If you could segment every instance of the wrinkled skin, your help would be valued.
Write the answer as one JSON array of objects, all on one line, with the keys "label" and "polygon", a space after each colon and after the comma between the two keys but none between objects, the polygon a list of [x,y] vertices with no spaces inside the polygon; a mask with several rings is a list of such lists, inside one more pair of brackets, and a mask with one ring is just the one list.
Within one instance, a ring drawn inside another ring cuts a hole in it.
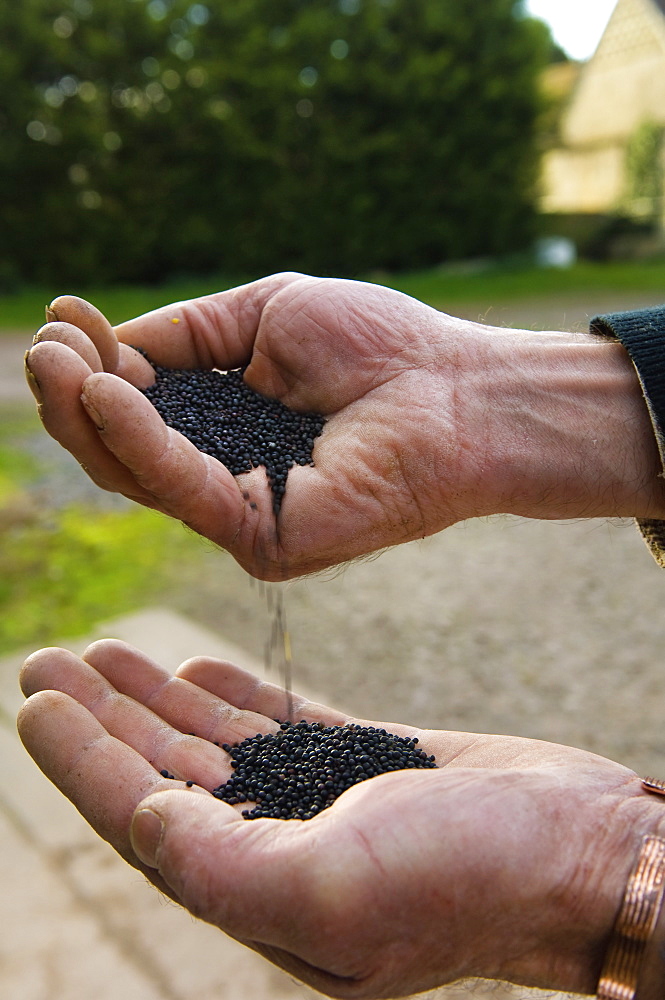
[{"label": "wrinkled skin", "polygon": [[[439,769],[382,774],[348,790],[329,808],[310,821],[244,820],[235,808],[219,802],[208,793],[231,774],[228,755],[216,745],[275,730],[287,713],[285,692],[223,661],[200,657],[186,662],[174,677],[136,650],[112,639],[91,645],[81,659],[63,649],[42,649],[27,660],[20,679],[27,699],[19,718],[20,736],[37,763],[105,840],[154,884],[190,910],[325,994],[340,997],[386,998],[406,995],[471,975],[557,989],[592,993],[620,899],[642,834],[664,827],[661,802],[643,792],[633,771],[581,750],[526,739],[413,729],[409,726],[382,724],[399,735],[417,735],[424,750],[435,754]],[[343,714],[294,695],[292,719],[343,725],[350,720]],[[177,776],[175,781],[160,776],[162,767]]]},{"label": "wrinkled skin", "polygon": [[[549,518],[592,516],[655,516],[665,508],[665,489],[658,479],[657,452],[638,382],[622,347],[588,335],[502,330],[455,319],[388,288],[357,282],[282,273],[233,290],[162,308],[113,329],[95,308],[72,295],[56,298],[25,362],[46,430],[74,455],[97,484],[173,516],[229,551],[252,576],[285,580],[431,533],[465,518],[499,512]],[[151,367],[127,344],[143,347],[156,363],[169,367],[247,367],[249,386],[296,409],[321,412],[328,421],[314,448],[315,467],[293,467],[278,520],[273,517],[270,489],[262,467],[237,478],[166,425],[140,391],[155,379]]]}]

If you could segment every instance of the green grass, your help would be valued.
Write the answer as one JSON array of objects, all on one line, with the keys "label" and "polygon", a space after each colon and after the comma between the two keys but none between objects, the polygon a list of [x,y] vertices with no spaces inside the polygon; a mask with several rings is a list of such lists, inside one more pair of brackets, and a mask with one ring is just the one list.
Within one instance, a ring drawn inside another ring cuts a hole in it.
[{"label": "green grass", "polygon": [[0,512],[0,653],[27,645],[46,646],[63,637],[84,634],[99,621],[136,610],[155,600],[173,582],[179,561],[196,559],[202,552],[201,542],[187,534],[180,524],[164,516],[139,507],[124,511],[103,512],[80,505],[45,513],[32,509],[23,499],[18,509],[6,500]]},{"label": "green grass", "polygon": [[26,482],[36,479],[39,474],[39,465],[33,458],[17,447],[7,446],[0,448],[0,512],[3,505],[11,501],[15,496],[17,482]]},{"label": "green grass", "polygon": [[78,504],[55,510],[44,509],[29,488],[40,472],[40,463],[21,448],[21,440],[39,424],[33,415],[13,417],[3,410],[4,419],[0,423],[0,654],[27,645],[49,645],[63,637],[81,635],[93,628],[97,622],[144,607],[172,587],[183,567],[195,566],[205,550],[200,539],[186,531],[179,522],[138,506],[123,510],[103,511],[91,505]]},{"label": "green grass", "polygon": [[40,470],[39,463],[21,447],[21,439],[27,434],[36,432],[40,426],[40,422],[34,410],[25,410],[17,411],[10,407],[0,406],[0,514],[5,504],[14,502],[17,494],[21,494],[23,486],[29,484],[38,478]]},{"label": "green grass", "polygon": [[665,258],[646,262],[625,262],[597,263],[582,261],[568,269],[542,268],[531,266],[490,265],[465,272],[463,268],[443,268],[376,279],[434,306],[448,308],[452,305],[491,305],[513,300],[531,300],[551,298],[578,293],[608,293],[612,292],[662,294],[665,301]]},{"label": "green grass", "polygon": [[[665,294],[665,258],[641,262],[596,263],[583,261],[568,269],[546,269],[518,262],[499,262],[476,266],[472,264],[437,268],[411,273],[370,275],[368,279],[403,291],[435,306],[449,308],[468,304],[489,305],[516,299],[534,299],[590,292],[609,292]],[[184,280],[159,286],[116,286],[104,288],[28,288],[0,297],[0,333],[32,331],[42,324],[45,304],[61,293],[74,292],[92,302],[105,313],[114,324],[170,302],[184,300],[230,287],[238,282],[226,277]]]}]

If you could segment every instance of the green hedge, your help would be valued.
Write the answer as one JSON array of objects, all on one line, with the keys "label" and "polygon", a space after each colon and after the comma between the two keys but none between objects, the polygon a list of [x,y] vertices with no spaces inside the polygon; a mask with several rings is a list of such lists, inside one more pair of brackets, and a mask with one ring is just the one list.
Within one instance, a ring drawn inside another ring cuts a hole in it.
[{"label": "green hedge", "polygon": [[551,45],[543,23],[525,17],[518,0],[258,0],[38,0],[22,0],[19,15],[11,4],[0,5],[0,183],[3,194],[0,286],[44,282],[155,281],[185,273],[262,273],[291,267],[318,273],[359,274],[374,268],[414,268],[471,255],[503,253],[525,244],[532,233],[534,181],[537,163],[534,135],[539,108],[536,80]]}]

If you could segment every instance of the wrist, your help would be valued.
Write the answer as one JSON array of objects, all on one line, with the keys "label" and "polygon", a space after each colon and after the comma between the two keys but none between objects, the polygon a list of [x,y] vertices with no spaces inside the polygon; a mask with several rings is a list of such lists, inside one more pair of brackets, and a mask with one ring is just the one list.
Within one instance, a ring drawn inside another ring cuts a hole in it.
[{"label": "wrist", "polygon": [[[546,917],[541,926],[545,931],[531,953],[521,956],[502,977],[525,985],[545,987],[582,994],[595,994],[608,957],[608,953],[631,874],[646,836],[665,837],[665,806],[642,791],[638,779],[634,777],[629,791],[620,789],[593,802],[579,803],[577,831],[560,851],[559,881],[545,899],[548,905],[539,907],[537,916],[531,915],[535,927],[542,912]],[[660,993],[653,993],[653,983],[640,976],[637,1000],[654,1000]],[[665,927],[662,914],[652,946],[662,949]],[[656,961],[656,976],[661,987],[663,979]]]},{"label": "wrist", "polygon": [[622,345],[590,334],[541,333],[485,328],[484,372],[474,373],[476,406],[467,425],[476,429],[474,448],[482,459],[477,470],[492,492],[492,509],[478,513],[501,512],[548,519],[580,517],[665,517],[665,490],[655,435],[636,372]]}]

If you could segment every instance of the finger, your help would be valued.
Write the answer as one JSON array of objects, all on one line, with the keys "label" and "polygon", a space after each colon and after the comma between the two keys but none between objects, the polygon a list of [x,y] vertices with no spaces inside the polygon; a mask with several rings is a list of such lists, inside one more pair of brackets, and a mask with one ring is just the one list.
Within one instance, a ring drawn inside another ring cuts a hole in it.
[{"label": "finger", "polygon": [[117,326],[114,333],[122,343],[144,348],[151,359],[161,365],[172,368],[214,367],[237,368],[249,362],[257,330],[265,307],[271,297],[283,288],[302,280],[302,275],[285,273],[271,276],[233,289],[162,307]]},{"label": "finger", "polygon": [[[55,691],[43,691],[29,698],[21,708],[18,718],[19,734],[26,749],[46,776],[67,796],[100,836],[110,843],[129,863],[139,867],[129,839],[130,820],[137,804],[151,792],[174,787],[174,783],[164,778],[140,755],[127,745],[111,736],[87,709],[63,693]],[[192,788],[192,798],[197,796]]]},{"label": "finger", "polygon": [[345,725],[350,717],[342,713],[310,701],[305,697],[285,691],[282,687],[265,681],[229,662],[210,657],[200,656],[187,660],[176,670],[176,676],[187,680],[240,709],[280,721],[293,721],[305,719],[309,722],[322,722],[326,725]]},{"label": "finger", "polygon": [[191,528],[226,548],[236,539],[242,527],[245,513],[243,498],[238,485],[228,470],[216,460],[202,453],[184,436],[166,426],[158,412],[141,392],[115,376],[97,373],[86,380],[82,390],[82,402],[104,444],[122,466],[129,471],[139,486],[159,504],[160,509],[185,522]]},{"label": "finger", "polygon": [[153,506],[153,498],[139,486],[127,468],[122,465],[105,446],[81,403],[81,394],[84,382],[93,373],[90,367],[78,353],[64,344],[53,341],[41,341],[28,352],[25,362],[27,373],[36,381],[40,400],[39,412],[46,431],[76,458],[96,484],[104,489],[119,492]]},{"label": "finger", "polygon": [[[444,746],[449,750],[449,754],[477,739],[476,735],[436,732],[402,724],[360,719],[310,700],[272,683],[261,680],[253,674],[229,662],[210,657],[201,656],[188,659],[175,671],[177,676],[203,688],[239,708],[274,720],[320,722],[327,726],[372,726],[385,729],[398,736],[421,740],[428,753],[439,754]],[[453,738],[451,752],[449,737]]]},{"label": "finger", "polygon": [[78,328],[68,323],[60,322],[52,322],[45,325],[38,330],[33,339],[33,345],[45,341],[51,341],[63,344],[80,355],[92,372],[100,372],[104,370],[99,353],[94,344],[86,334]]},{"label": "finger", "polygon": [[28,697],[42,690],[57,690],[74,699],[92,713],[107,733],[140,754],[158,772],[165,771],[185,781],[190,780],[209,791],[226,781],[232,772],[228,755],[214,744],[173,727],[144,705],[119,692],[94,668],[67,650],[52,648],[39,651],[28,658],[21,672],[21,687]]},{"label": "finger", "polygon": [[96,670],[117,690],[149,708],[164,720],[184,733],[192,733],[212,743],[236,743],[260,733],[276,732],[279,728],[271,718],[228,702],[187,680],[173,675],[140,651],[119,640],[105,639],[94,643],[84,651],[83,660]]},{"label": "finger", "polygon": [[73,295],[62,295],[53,300],[47,310],[47,319],[51,321],[56,320],[70,324],[82,330],[90,339],[97,349],[105,370],[109,372],[115,372],[118,364],[118,342],[112,327],[104,315],[90,303],[85,300]]},{"label": "finger", "polygon": [[[81,356],[93,372],[105,371],[99,353],[92,340],[83,331],[69,323],[53,321],[39,329],[33,339],[33,344],[48,340],[65,344]],[[139,388],[143,389],[155,383],[155,371],[151,364],[141,354],[124,344],[119,344],[118,349],[118,361],[114,373]]]},{"label": "finger", "polygon": [[144,389],[154,384],[155,380],[155,370],[147,359],[127,345],[120,343],[118,367],[115,374],[139,389]]}]

